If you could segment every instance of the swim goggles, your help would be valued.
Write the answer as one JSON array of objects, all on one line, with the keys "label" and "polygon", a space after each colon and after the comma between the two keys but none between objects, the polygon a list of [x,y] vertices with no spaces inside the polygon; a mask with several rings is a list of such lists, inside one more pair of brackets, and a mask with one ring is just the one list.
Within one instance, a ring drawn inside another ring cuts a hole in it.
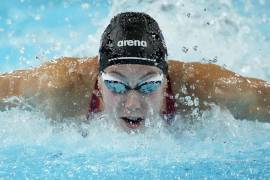
[{"label": "swim goggles", "polygon": [[125,93],[129,90],[134,90],[138,91],[143,94],[149,94],[155,91],[160,87],[163,80],[163,74],[160,74],[156,76],[150,78],[137,84],[135,88],[131,88],[128,84],[120,80],[115,77],[103,72],[101,73],[101,77],[104,83],[108,89],[112,92],[120,94],[124,94]]}]

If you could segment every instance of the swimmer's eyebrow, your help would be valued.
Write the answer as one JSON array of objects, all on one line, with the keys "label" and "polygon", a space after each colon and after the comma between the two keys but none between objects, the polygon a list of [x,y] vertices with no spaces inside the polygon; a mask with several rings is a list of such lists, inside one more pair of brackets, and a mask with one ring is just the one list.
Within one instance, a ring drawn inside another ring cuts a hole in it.
[{"label": "swimmer's eyebrow", "polygon": [[[151,71],[147,73],[140,77],[139,80],[145,79],[149,76],[155,75],[158,74],[158,73],[154,71]],[[127,79],[127,77],[121,73],[116,71],[111,71],[113,72],[109,72],[116,75],[124,79]]]},{"label": "swimmer's eyebrow", "polygon": [[155,75],[159,74],[158,73],[154,71],[151,71],[147,73],[140,78],[140,80],[145,79],[150,76]]},{"label": "swimmer's eyebrow", "polygon": [[120,77],[124,79],[126,79],[126,76],[125,76],[119,72],[113,71],[109,73],[115,74]]}]

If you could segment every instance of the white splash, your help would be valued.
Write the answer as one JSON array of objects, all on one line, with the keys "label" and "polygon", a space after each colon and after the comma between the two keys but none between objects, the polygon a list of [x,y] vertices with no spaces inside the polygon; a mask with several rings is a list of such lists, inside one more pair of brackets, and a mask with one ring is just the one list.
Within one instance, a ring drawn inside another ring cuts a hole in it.
[{"label": "white splash", "polygon": [[[235,152],[242,152],[259,149],[270,149],[270,124],[247,121],[241,121],[234,119],[230,113],[221,111],[217,106],[211,111],[205,112],[202,118],[193,123],[186,122],[182,117],[178,117],[171,128],[154,128],[140,134],[128,134],[111,126],[110,120],[100,116],[94,121],[88,124],[78,125],[74,123],[52,124],[52,120],[45,117],[43,113],[35,110],[28,111],[17,108],[6,111],[0,112],[0,141],[3,148],[15,145],[23,145],[28,146],[39,145],[55,151],[62,151],[74,153],[89,153],[94,151],[101,152],[122,152],[130,155],[134,152],[142,152],[143,155],[148,154],[162,162],[173,161],[177,162],[197,158],[224,158]],[[187,61],[209,61],[217,63],[241,74],[270,80],[269,48],[270,42],[266,40],[265,36],[256,26],[261,23],[261,17],[248,17],[240,14],[231,0],[226,1],[222,0],[217,1],[211,0],[190,1],[176,0],[169,1],[165,0],[160,1],[154,0],[140,1],[112,0],[110,5],[109,12],[103,19],[94,19],[98,28],[94,33],[89,33],[87,37],[81,37],[80,33],[70,36],[72,40],[57,36],[41,30],[38,36],[30,36],[36,30],[30,29],[27,37],[35,37],[35,43],[42,42],[46,45],[54,45],[40,52],[42,59],[46,59],[47,52],[56,51],[65,55],[95,56],[98,52],[99,42],[101,34],[111,18],[117,13],[125,11],[140,11],[148,13],[157,20],[164,34],[169,52],[169,58]],[[24,37],[16,37],[10,32],[10,41],[12,45],[21,49],[26,41],[31,40]],[[82,3],[81,7],[84,11],[88,10],[88,5]],[[79,27],[78,32],[88,27],[84,25]],[[246,10],[252,9],[253,5],[249,3]],[[264,22],[268,22],[269,17],[264,17]],[[77,40],[86,39],[85,43]],[[140,162],[140,157],[134,160]],[[64,8],[69,5],[67,1]],[[27,53],[25,48],[23,54]],[[81,136],[87,133],[86,137]]]}]

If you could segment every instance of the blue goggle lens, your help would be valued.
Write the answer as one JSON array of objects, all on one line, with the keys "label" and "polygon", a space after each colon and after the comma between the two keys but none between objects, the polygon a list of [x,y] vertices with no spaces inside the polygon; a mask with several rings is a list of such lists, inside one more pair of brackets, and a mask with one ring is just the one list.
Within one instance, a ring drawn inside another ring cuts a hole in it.
[{"label": "blue goggle lens", "polygon": [[107,88],[111,91],[116,93],[120,93],[121,94],[126,92],[128,88],[126,85],[120,82],[116,81],[104,80],[104,82]]},{"label": "blue goggle lens", "polygon": [[141,92],[146,94],[151,93],[155,91],[160,87],[161,83],[161,81],[149,81],[151,82],[146,82],[140,85],[136,88],[135,89],[140,91]]},{"label": "blue goggle lens", "polygon": [[[107,88],[111,91],[115,93],[123,94],[124,93],[128,90],[132,89],[131,88],[125,84],[117,81],[104,80],[104,82]],[[140,85],[133,89],[137,90],[142,93],[146,94],[151,93],[155,91],[160,87],[161,83],[161,81],[148,81],[150,82],[146,82]]]}]

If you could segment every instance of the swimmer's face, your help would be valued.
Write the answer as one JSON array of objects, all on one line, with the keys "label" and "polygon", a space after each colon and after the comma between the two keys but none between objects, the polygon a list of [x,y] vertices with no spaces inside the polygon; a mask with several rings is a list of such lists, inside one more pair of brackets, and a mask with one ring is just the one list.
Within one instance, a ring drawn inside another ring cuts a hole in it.
[{"label": "swimmer's face", "polygon": [[115,119],[117,124],[127,130],[136,129],[143,129],[145,126],[145,119],[154,119],[153,117],[159,116],[162,108],[164,95],[165,86],[167,83],[166,78],[160,69],[156,67],[143,65],[131,64],[122,64],[120,65],[113,65],[105,69],[103,73],[100,74],[99,79],[99,88],[101,92],[104,105],[104,113],[109,115]]}]

